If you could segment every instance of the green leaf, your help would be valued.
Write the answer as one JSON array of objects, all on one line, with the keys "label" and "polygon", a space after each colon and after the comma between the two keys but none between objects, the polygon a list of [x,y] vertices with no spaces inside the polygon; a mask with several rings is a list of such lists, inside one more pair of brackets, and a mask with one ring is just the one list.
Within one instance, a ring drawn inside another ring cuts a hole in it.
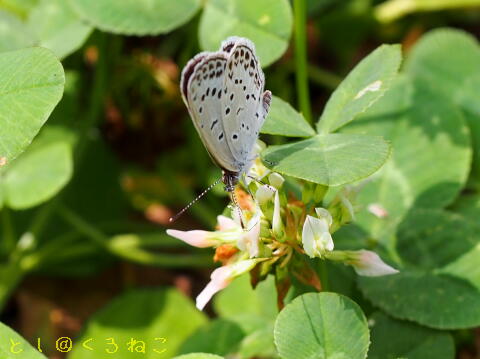
[{"label": "green leaf", "polygon": [[386,161],[390,152],[389,144],[380,137],[346,134],[329,134],[327,135],[320,135],[301,141],[279,146],[271,146],[263,152],[263,158],[274,165],[272,169],[277,172],[316,183],[329,186],[337,186],[357,181],[367,177],[378,170]]},{"label": "green leaf", "polygon": [[456,104],[480,116],[480,106],[477,95],[480,82],[480,46],[475,37],[461,30],[444,28],[432,31],[421,38],[412,49],[405,63],[405,69],[416,81],[451,100]]},{"label": "green leaf", "polygon": [[216,51],[223,40],[230,36],[239,36],[248,38],[254,42],[262,65],[267,66],[279,58],[287,50],[292,28],[292,11],[288,0],[210,0],[205,4],[205,9],[200,22],[199,35],[201,47],[205,50]]},{"label": "green leaf", "polygon": [[445,266],[476,246],[480,241],[479,227],[462,216],[457,214],[447,212],[443,210],[431,209],[418,209],[410,212],[403,222],[399,225],[397,233],[397,249],[403,264],[406,264],[413,268],[433,269]]},{"label": "green leaf", "polygon": [[5,198],[4,199],[7,206],[14,209],[24,209],[32,207],[46,201],[56,195],[68,182],[72,175],[73,167],[71,145],[63,141],[57,141],[52,143],[34,145],[25,152],[9,167],[4,175],[0,180],[0,184],[3,188]]},{"label": "green leaf", "polygon": [[81,17],[94,26],[104,31],[120,34],[131,35],[152,35],[166,33],[182,25],[194,16],[200,7],[200,0],[183,0],[179,1],[161,0],[149,1],[127,0],[118,1],[114,0],[96,1],[98,0],[70,0],[75,9]]},{"label": "green leaf", "polygon": [[480,325],[480,292],[468,282],[446,275],[426,273],[416,273],[400,272],[399,274],[377,277],[359,277],[358,279],[361,291],[374,305],[380,308],[395,318],[413,321],[429,327],[440,329],[457,329],[474,327]]},{"label": "green leaf", "polygon": [[[23,359],[46,359],[46,357],[33,347],[21,336],[13,330],[4,324],[0,322],[0,356],[4,359],[12,359],[21,357]],[[23,350],[20,353],[15,353],[11,351]],[[19,345],[15,345],[12,349],[12,343]]]},{"label": "green leaf", "polygon": [[274,279],[271,275],[257,285],[256,289],[252,289],[248,275],[243,275],[235,279],[225,290],[224,288],[214,299],[214,308],[220,317],[229,319],[239,324],[246,333],[252,332],[254,330],[262,327],[265,322],[274,320],[278,314],[276,292]]},{"label": "green leaf", "polygon": [[261,130],[261,132],[266,134],[296,137],[310,137],[315,135],[315,132],[302,115],[293,109],[290,104],[275,96],[273,96],[269,113]]},{"label": "green leaf", "polygon": [[223,319],[217,319],[200,328],[189,337],[181,346],[177,354],[196,352],[202,352],[220,355],[225,355],[236,352],[240,343],[244,336],[244,333],[240,327],[235,323],[231,321]]},{"label": "green leaf", "polygon": [[460,278],[468,281],[480,291],[480,267],[478,261],[480,257],[480,243],[472,249],[436,272],[442,273]]},{"label": "green leaf", "polygon": [[217,355],[205,353],[191,353],[189,354],[188,354],[177,356],[174,358],[172,359],[223,359],[223,357]]},{"label": "green leaf", "polygon": [[[205,315],[196,309],[190,299],[173,289],[161,290],[138,290],[129,291],[114,300],[106,307],[94,315],[89,321],[83,331],[82,338],[78,341],[94,338],[96,345],[96,351],[103,352],[107,349],[111,350],[112,346],[107,339],[113,337],[120,347],[115,357],[119,359],[128,358],[137,358],[140,353],[128,351],[128,343],[131,338],[145,342],[146,353],[142,354],[142,358],[158,358],[159,354],[153,350],[161,351],[165,349],[164,355],[173,356],[182,342],[206,321]],[[81,346],[75,346],[68,359],[92,358],[91,352]],[[163,338],[167,340],[156,339],[154,338]]]},{"label": "green leaf", "polygon": [[35,6],[38,0],[1,0],[0,2],[0,6],[12,13],[13,13],[21,18],[25,18],[28,13],[31,9],[31,8]]},{"label": "green leaf", "polygon": [[475,37],[463,31],[445,28],[432,31],[421,38],[412,49],[406,63],[406,70],[415,80],[447,100],[453,102],[463,110],[471,130],[475,150],[474,157],[474,173],[478,178],[480,174],[480,103],[477,98],[480,87],[480,46]]},{"label": "green leaf", "polygon": [[347,297],[333,293],[322,292],[324,293],[307,293],[296,298],[281,311],[277,318],[274,331],[275,343],[281,357],[285,359],[292,359],[315,358],[362,359],[366,357],[369,344],[369,333],[365,317],[359,306]]},{"label": "green leaf", "polygon": [[328,101],[317,125],[317,129],[320,134],[325,134],[333,132],[351,121],[359,114],[366,110],[380,98],[381,98],[391,85],[397,74],[402,60],[401,49],[399,45],[382,45],[361,61],[348,75],[334,92]]},{"label": "green leaf", "polygon": [[358,202],[367,208],[371,204],[378,204],[388,211],[388,217],[378,218],[366,211],[359,213],[357,219],[358,223],[375,238],[387,237],[392,234],[398,224],[409,209],[415,206],[425,208],[441,208],[451,203],[465,184],[470,169],[471,153],[469,131],[462,115],[454,105],[424,88],[414,86],[409,78],[403,77],[398,80],[386,95],[363,116],[343,129],[344,133],[370,134],[384,137],[392,143],[392,155],[385,165],[372,180],[365,184],[358,196]]},{"label": "green leaf", "polygon": [[64,0],[40,0],[37,6],[33,8],[29,15],[27,24],[38,40],[36,41],[38,45],[50,49],[61,59],[79,49],[86,40],[92,31],[92,27],[86,24],[76,15],[68,1]]},{"label": "green leaf", "polygon": [[263,357],[271,357],[275,355],[275,349],[273,341],[273,328],[274,322],[278,313],[277,305],[276,290],[273,276],[269,276],[263,281],[259,283],[255,289],[251,287],[249,275],[244,275],[234,280],[225,290],[224,288],[214,299],[214,306],[215,310],[220,317],[228,319],[238,324],[246,335],[240,345],[239,352],[240,358]]},{"label": "green leaf", "polygon": [[27,27],[20,19],[13,15],[7,12],[0,10],[0,52],[7,51],[15,50],[21,48],[33,46],[34,44],[33,36],[28,31]]},{"label": "green leaf", "polygon": [[455,359],[455,348],[452,336],[447,333],[423,327],[404,321],[399,321],[378,312],[371,317],[368,323],[372,322],[371,334],[372,342],[369,352],[368,359],[396,359],[400,358],[417,359]]},{"label": "green leaf", "polygon": [[245,336],[241,343],[238,353],[240,358],[248,359],[257,357],[264,358],[276,358],[277,356],[274,344],[274,339],[273,335],[274,327],[274,322],[264,323],[263,328],[260,328]]},{"label": "green leaf", "polygon": [[26,148],[30,143],[62,97],[65,79],[62,66],[51,51],[41,48],[28,48],[15,51],[0,53],[0,106],[1,110],[0,117],[0,158],[5,157],[8,164]]}]

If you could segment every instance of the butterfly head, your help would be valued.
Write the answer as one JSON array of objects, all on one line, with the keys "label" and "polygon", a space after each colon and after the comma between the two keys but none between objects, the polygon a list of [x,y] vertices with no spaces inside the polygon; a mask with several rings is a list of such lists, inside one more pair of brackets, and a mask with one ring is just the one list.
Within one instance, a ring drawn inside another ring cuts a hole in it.
[{"label": "butterfly head", "polygon": [[229,192],[233,192],[235,187],[239,180],[239,176],[240,176],[239,172],[233,172],[225,170],[223,170],[222,173],[222,182],[224,183],[225,187],[225,191]]}]

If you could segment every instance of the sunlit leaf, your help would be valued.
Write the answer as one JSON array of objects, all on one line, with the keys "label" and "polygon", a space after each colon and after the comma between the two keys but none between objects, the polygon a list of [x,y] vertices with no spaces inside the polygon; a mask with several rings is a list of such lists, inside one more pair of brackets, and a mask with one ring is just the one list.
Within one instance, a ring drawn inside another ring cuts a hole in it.
[{"label": "sunlit leaf", "polygon": [[365,359],[369,344],[369,333],[365,317],[359,306],[347,297],[333,293],[322,292],[324,293],[308,293],[296,298],[281,311],[277,319],[274,332],[275,342],[280,356],[285,359],[334,358]]},{"label": "sunlit leaf", "polygon": [[217,319],[203,326],[196,331],[188,338],[182,344],[178,352],[179,354],[183,353],[200,352],[210,353],[220,355],[232,354],[236,352],[245,334],[239,326],[239,325],[231,321],[223,319]]},{"label": "sunlit leaf", "polygon": [[478,101],[478,94],[480,90],[480,45],[475,37],[461,30],[445,28],[432,31],[428,33],[419,40],[412,49],[406,62],[405,70],[419,83],[435,93],[458,106],[462,110],[470,128],[474,147],[473,174],[480,179],[480,101]]},{"label": "sunlit leaf", "polygon": [[[36,349],[30,345],[30,343],[17,333],[13,330],[4,324],[0,322],[0,354],[2,358],[7,359],[19,358],[20,357],[23,359],[46,359],[46,357]],[[12,348],[12,343],[15,344]]]},{"label": "sunlit leaf", "polygon": [[177,356],[173,359],[223,359],[223,357],[217,355],[206,353],[189,353],[191,354],[188,354]]},{"label": "sunlit leaf", "polygon": [[263,126],[262,127],[261,132],[267,134],[295,137],[310,137],[316,134],[315,132],[302,115],[293,109],[290,104],[277,97],[273,96],[269,113]]},{"label": "sunlit leaf", "polygon": [[387,211],[387,216],[380,219],[367,211],[359,212],[357,219],[359,224],[376,238],[391,234],[398,223],[411,207],[441,208],[452,202],[464,185],[470,169],[471,153],[470,141],[468,128],[460,111],[447,100],[440,98],[426,89],[415,87],[408,78],[401,78],[387,94],[364,115],[343,129],[342,132],[383,136],[392,143],[392,155],[383,168],[361,190],[357,200],[367,208],[373,204],[380,206]]},{"label": "sunlit leaf", "polygon": [[0,183],[3,187],[5,204],[10,208],[19,209],[25,209],[39,204],[51,198],[63,188],[68,182],[72,175],[73,167],[71,145],[64,141],[58,141],[41,145],[35,145],[30,148],[24,153],[9,167],[4,175],[0,180]]},{"label": "sunlit leaf", "polygon": [[187,22],[198,10],[200,6],[200,0],[181,0],[177,1],[165,0],[146,1],[130,0],[124,0],[120,1],[112,0],[70,0],[70,1],[80,16],[95,27],[105,31],[121,34],[132,35],[154,35],[168,32]]},{"label": "sunlit leaf", "polygon": [[29,32],[27,27],[20,19],[13,15],[7,12],[0,10],[0,52],[14,50],[35,45],[34,44],[34,36]]},{"label": "sunlit leaf", "polygon": [[211,51],[216,51],[224,39],[230,36],[241,36],[251,39],[255,44],[261,65],[266,66],[278,59],[287,49],[292,29],[292,12],[288,0],[211,0],[206,3],[204,12],[201,19],[199,31],[200,43],[203,49]]},{"label": "sunlit leaf", "polygon": [[277,307],[276,290],[273,276],[268,276],[265,280],[261,282],[253,289],[250,283],[249,275],[244,275],[234,280],[225,290],[224,288],[214,299],[214,307],[217,314],[234,322],[239,324],[245,334],[245,336],[240,344],[239,353],[241,358],[249,358],[257,356],[262,357],[269,357],[275,354],[275,350],[273,340],[273,328],[274,322],[278,313]]},{"label": "sunlit leaf", "polygon": [[301,141],[279,146],[271,146],[263,152],[263,156],[266,161],[273,164],[272,169],[283,174],[321,184],[331,186],[336,186],[357,181],[366,177],[377,171],[385,162],[389,155],[389,145],[380,137],[367,136],[361,135],[329,134],[327,135],[320,135]]},{"label": "sunlit leaf", "polygon": [[63,91],[65,78],[62,66],[51,51],[41,48],[29,48],[21,50],[0,53],[0,109],[0,157],[5,157],[7,165],[28,146],[61,98]]},{"label": "sunlit leaf", "polygon": [[400,45],[382,45],[366,57],[354,68],[333,93],[328,101],[317,125],[317,129],[319,133],[324,134],[331,133],[351,121],[359,114],[365,111],[380,98],[381,98],[391,85],[399,69],[402,58]]},{"label": "sunlit leaf", "polygon": [[[144,358],[158,358],[160,354],[153,349],[162,352],[166,355],[173,356],[182,342],[206,321],[206,316],[197,310],[191,300],[174,289],[158,290],[131,290],[115,299],[103,309],[89,319],[81,338],[94,338],[97,342],[96,350],[103,352],[107,349],[113,349],[107,338],[115,338],[115,342],[123,347],[114,354],[117,359],[136,358],[141,354],[134,349],[133,352],[128,350],[128,342],[133,338],[138,341],[143,341],[146,348],[145,353],[140,355]],[[74,346],[69,359],[91,358],[92,352],[81,346]]]},{"label": "sunlit leaf", "polygon": [[32,9],[29,15],[27,23],[36,38],[36,44],[49,49],[53,51],[59,58],[63,58],[80,48],[92,31],[92,27],[84,23],[73,11],[68,1],[64,0],[40,0],[38,5]]}]

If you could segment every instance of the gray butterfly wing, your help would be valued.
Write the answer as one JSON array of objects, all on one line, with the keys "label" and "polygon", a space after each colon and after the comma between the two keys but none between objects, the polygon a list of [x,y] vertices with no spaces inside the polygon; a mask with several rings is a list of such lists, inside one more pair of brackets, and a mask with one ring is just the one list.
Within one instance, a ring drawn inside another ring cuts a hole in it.
[{"label": "gray butterfly wing", "polygon": [[205,147],[216,164],[221,168],[233,172],[237,172],[241,169],[238,165],[232,153],[227,141],[222,118],[222,97],[224,97],[224,78],[227,61],[227,55],[223,52],[209,53],[205,52],[197,55],[187,64],[182,72],[181,83],[181,87],[182,97],[188,109],[195,127]]},{"label": "gray butterfly wing", "polygon": [[226,66],[224,97],[222,99],[223,111],[223,126],[232,155],[243,167],[247,167],[249,163],[253,158],[252,151],[269,109],[271,95],[269,91],[264,93],[264,75],[255,54],[255,49],[252,42],[243,38],[232,38],[226,40],[222,45],[222,50],[228,53],[228,58]]}]

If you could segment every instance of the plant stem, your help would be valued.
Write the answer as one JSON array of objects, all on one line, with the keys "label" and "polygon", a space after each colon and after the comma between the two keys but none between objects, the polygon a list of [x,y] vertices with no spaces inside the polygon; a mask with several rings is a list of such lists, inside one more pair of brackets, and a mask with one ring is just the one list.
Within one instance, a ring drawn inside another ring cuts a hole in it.
[{"label": "plant stem", "polygon": [[296,79],[299,107],[306,120],[310,123],[312,123],[311,109],[310,104],[308,81],[307,56],[306,21],[306,7],[305,0],[293,0],[294,9],[295,55]]},{"label": "plant stem", "polygon": [[58,214],[67,222],[88,238],[103,247],[110,252],[116,255],[135,262],[147,265],[151,265],[171,267],[178,267],[193,266],[202,267],[212,265],[211,255],[207,256],[200,256],[195,254],[187,255],[162,254],[149,252],[135,246],[125,246],[115,245],[115,242],[111,242],[109,237],[68,208],[63,205],[59,210]]},{"label": "plant stem", "polygon": [[16,245],[16,235],[15,230],[11,216],[10,211],[7,207],[3,207],[1,211],[2,223],[3,231],[2,235],[5,248],[7,253],[13,251]]}]

